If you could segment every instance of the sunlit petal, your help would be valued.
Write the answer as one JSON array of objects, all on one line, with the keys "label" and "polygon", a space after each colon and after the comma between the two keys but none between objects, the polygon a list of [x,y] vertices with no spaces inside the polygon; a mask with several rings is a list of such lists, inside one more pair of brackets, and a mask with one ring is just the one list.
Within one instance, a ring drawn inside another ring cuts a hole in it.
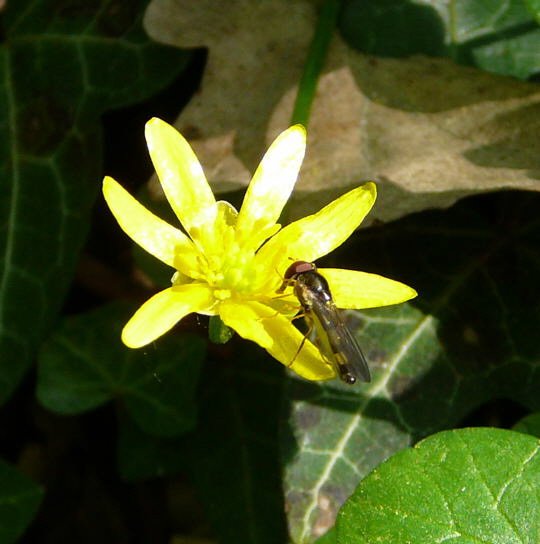
[{"label": "sunlit petal", "polygon": [[207,284],[192,283],[172,287],[159,292],[143,304],[131,318],[125,326],[122,332],[122,340],[129,348],[136,348],[141,347],[155,340],[173,327],[177,322],[190,313],[199,312],[208,312],[214,302],[211,290]]},{"label": "sunlit petal", "polygon": [[213,236],[207,236],[207,242],[205,248],[205,253],[211,262],[213,256],[219,256],[225,254],[229,254],[235,243],[235,227],[238,213],[234,206],[228,202],[224,201],[217,201],[217,214],[213,231]]},{"label": "sunlit petal", "polygon": [[216,226],[221,224],[228,227],[234,227],[236,224],[238,216],[238,212],[233,205],[226,201],[221,200],[216,203],[217,205],[217,213]]},{"label": "sunlit petal", "polygon": [[191,240],[182,232],[152,213],[138,202],[135,198],[111,177],[105,177],[103,181],[103,193],[109,207],[122,229],[141,247],[165,263],[191,277],[199,277],[201,273],[199,268],[198,259],[199,252]]},{"label": "sunlit petal", "polygon": [[193,240],[207,246],[207,236],[213,237],[214,222],[217,214],[216,201],[199,162],[191,147],[181,134],[170,125],[159,119],[154,118],[147,122],[145,133],[149,151],[157,174],[168,201],[185,229]]},{"label": "sunlit petal", "polygon": [[416,291],[403,283],[375,274],[351,270],[322,268],[317,271],[327,279],[335,303],[338,308],[351,309],[358,309],[371,308],[398,304],[416,297]]},{"label": "sunlit petal", "polygon": [[305,152],[306,134],[303,125],[294,125],[279,135],[267,151],[258,167],[246,192],[238,218],[237,227],[237,238],[240,244],[255,249],[267,238],[276,232],[274,225],[278,219],[285,204],[289,198],[295,184]]},{"label": "sunlit petal", "polygon": [[298,348],[305,336],[292,325],[291,321],[266,305],[256,302],[237,303],[232,301],[226,301],[219,306],[219,314],[225,324],[233,329],[242,337],[256,342],[266,350],[270,355],[301,376],[310,380],[323,380],[332,378],[335,374],[332,368],[323,361],[317,348],[307,339],[298,355]]},{"label": "sunlit petal", "polygon": [[376,197],[376,188],[374,183],[369,182],[338,198],[315,214],[308,216],[286,226],[265,244],[258,253],[257,257],[268,266],[278,270],[282,275],[292,260],[303,260],[312,262],[325,255],[343,243],[359,225],[372,207]]}]

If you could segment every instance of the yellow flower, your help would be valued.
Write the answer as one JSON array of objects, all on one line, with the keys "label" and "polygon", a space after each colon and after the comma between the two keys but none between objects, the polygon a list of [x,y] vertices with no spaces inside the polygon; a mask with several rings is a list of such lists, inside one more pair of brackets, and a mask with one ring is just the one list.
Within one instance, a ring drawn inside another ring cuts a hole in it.
[{"label": "yellow flower", "polygon": [[[184,230],[174,227],[148,211],[112,178],[106,176],[102,185],[105,198],[122,229],[145,250],[176,270],[170,287],[156,294],[140,307],[123,329],[122,340],[128,347],[137,348],[150,343],[169,330],[186,315],[195,312],[207,315],[219,315],[223,322],[244,338],[257,342],[276,359],[307,379],[316,380],[333,378],[334,372],[311,342],[306,342],[299,354],[295,356],[304,335],[291,323],[300,306],[292,294],[282,298],[275,295],[292,260],[314,261],[342,244],[358,226],[371,208],[376,198],[376,186],[369,182],[345,194],[316,213],[282,228],[276,222],[293,189],[304,156],[306,136],[304,127],[296,125],[283,132],[273,143],[260,163],[247,190],[239,213],[228,202],[216,201],[195,154],[185,139],[170,125],[154,117],[146,124],[146,138],[150,154],[166,196]],[[339,308],[369,308],[399,303],[416,296],[415,291],[406,285],[374,274],[340,269],[318,269],[328,281],[336,304]]]}]

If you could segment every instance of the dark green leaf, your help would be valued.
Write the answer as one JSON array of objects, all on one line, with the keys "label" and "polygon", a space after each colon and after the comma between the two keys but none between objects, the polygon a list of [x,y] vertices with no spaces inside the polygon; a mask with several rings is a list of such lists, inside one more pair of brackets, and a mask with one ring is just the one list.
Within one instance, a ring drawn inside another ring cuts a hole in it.
[{"label": "dark green leaf", "polygon": [[37,511],[42,498],[43,492],[39,487],[18,471],[0,459],[0,541],[3,544],[9,544],[17,541],[34,517]]},{"label": "dark green leaf", "polygon": [[535,544],[540,541],[540,445],[537,439],[518,433],[498,429],[479,428],[446,431],[425,439],[413,448],[398,453],[365,478],[340,512],[336,526],[339,543],[347,544],[398,543],[431,544],[435,542],[447,542],[497,544]]},{"label": "dark green leaf", "polygon": [[166,438],[153,436],[145,433],[127,419],[121,424],[117,454],[119,471],[123,479],[127,481],[138,481],[151,478],[162,477],[179,473],[186,465],[184,456],[185,444],[181,439]]},{"label": "dark green leaf", "polygon": [[437,10],[430,5],[399,0],[377,0],[373,1],[357,0],[345,0],[339,24],[346,40],[353,46],[365,52],[383,56],[403,57],[419,53],[435,56],[445,55],[446,47],[444,43],[445,31],[444,24]]},{"label": "dark green leaf", "polygon": [[103,0],[72,2],[37,0],[33,2],[8,2],[3,14],[4,38],[0,52],[0,69],[3,83],[0,93],[0,109],[4,115],[1,131],[0,214],[3,219],[0,240],[0,402],[7,398],[33,360],[37,348],[60,308],[87,232],[91,209],[100,187],[101,161],[100,117],[105,110],[136,102],[156,92],[170,82],[185,65],[185,52],[151,43],[142,31],[141,18],[146,2],[115,3]]},{"label": "dark green leaf", "polygon": [[40,355],[37,395],[41,403],[52,411],[65,414],[77,414],[96,407],[118,396],[122,397],[130,414],[139,426],[146,432],[160,436],[175,436],[193,426],[196,418],[196,406],[195,397],[200,365],[205,353],[205,343],[201,338],[185,335],[168,334],[154,344],[139,350],[131,350],[120,342],[120,331],[134,309],[119,304],[102,307],[89,313],[66,319],[45,344]]},{"label": "dark green leaf", "polygon": [[502,29],[497,31],[505,37],[499,40],[478,40],[478,44],[469,49],[474,65],[487,71],[515,77],[521,79],[526,79],[530,76],[540,72],[540,53],[537,48],[540,41],[540,31],[535,24],[532,28],[525,20],[519,23],[525,27],[526,31],[514,33],[512,29]]},{"label": "dark green leaf", "polygon": [[513,426],[513,430],[519,432],[531,435],[537,438],[540,438],[540,413],[534,413],[524,418],[517,423]]},{"label": "dark green leaf", "polygon": [[[282,489],[282,470],[279,460],[279,442],[282,376],[282,367],[256,346],[238,339],[230,342],[225,346],[213,346],[218,358],[208,364],[209,375],[203,381],[202,397],[204,401],[196,431],[185,436],[185,451],[191,479],[197,487],[199,496],[222,544],[232,543],[269,544],[287,542]],[[236,357],[230,359],[231,348]]]},{"label": "dark green leaf", "polygon": [[347,314],[352,329],[356,331],[372,370],[373,382],[350,388],[337,382],[320,385],[292,380],[290,394],[296,401],[292,419],[294,441],[286,443],[286,486],[291,529],[295,541],[306,541],[316,537],[315,528],[337,510],[361,478],[394,452],[431,433],[458,425],[465,417],[486,403],[505,398],[532,411],[540,410],[540,345],[536,339],[540,324],[540,260],[537,255],[540,244],[539,198],[537,194],[508,192],[466,199],[447,211],[424,212],[376,229],[368,229],[334,254],[334,263],[346,268],[355,267],[401,280],[417,289],[420,297],[409,304]]},{"label": "dark green leaf", "polygon": [[448,56],[462,63],[471,64],[488,71],[524,79],[540,71],[540,56],[537,45],[540,40],[540,30],[533,17],[536,10],[530,4],[536,0],[529,0],[528,10],[523,0],[491,0],[487,2],[472,2],[468,0],[457,0],[451,3],[441,1],[428,3],[422,2],[404,2],[400,0],[349,0],[345,5],[341,20],[341,27],[344,35],[351,45],[363,51],[378,55],[398,57],[421,53],[433,56]]}]

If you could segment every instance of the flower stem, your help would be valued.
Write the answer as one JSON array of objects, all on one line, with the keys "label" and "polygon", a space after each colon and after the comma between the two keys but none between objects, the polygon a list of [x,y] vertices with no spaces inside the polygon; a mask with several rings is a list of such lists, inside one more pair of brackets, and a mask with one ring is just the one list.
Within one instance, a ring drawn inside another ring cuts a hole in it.
[{"label": "flower stem", "polygon": [[318,80],[325,60],[329,45],[339,12],[341,0],[326,0],[322,6],[319,14],[314,34],[309,49],[298,91],[291,120],[291,124],[300,123],[307,127],[309,119],[311,107],[315,94]]}]

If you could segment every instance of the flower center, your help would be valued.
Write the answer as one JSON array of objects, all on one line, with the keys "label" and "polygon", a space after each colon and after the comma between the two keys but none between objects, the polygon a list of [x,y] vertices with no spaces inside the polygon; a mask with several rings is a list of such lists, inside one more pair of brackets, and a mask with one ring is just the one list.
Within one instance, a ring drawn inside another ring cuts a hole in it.
[{"label": "flower center", "polygon": [[228,291],[232,297],[235,293],[241,297],[251,295],[257,292],[263,283],[266,276],[266,272],[255,265],[255,254],[241,249],[236,244],[232,244],[227,250],[220,254],[209,256],[207,259],[207,264],[206,279],[209,285],[216,288],[215,294],[216,298],[222,299]]}]

